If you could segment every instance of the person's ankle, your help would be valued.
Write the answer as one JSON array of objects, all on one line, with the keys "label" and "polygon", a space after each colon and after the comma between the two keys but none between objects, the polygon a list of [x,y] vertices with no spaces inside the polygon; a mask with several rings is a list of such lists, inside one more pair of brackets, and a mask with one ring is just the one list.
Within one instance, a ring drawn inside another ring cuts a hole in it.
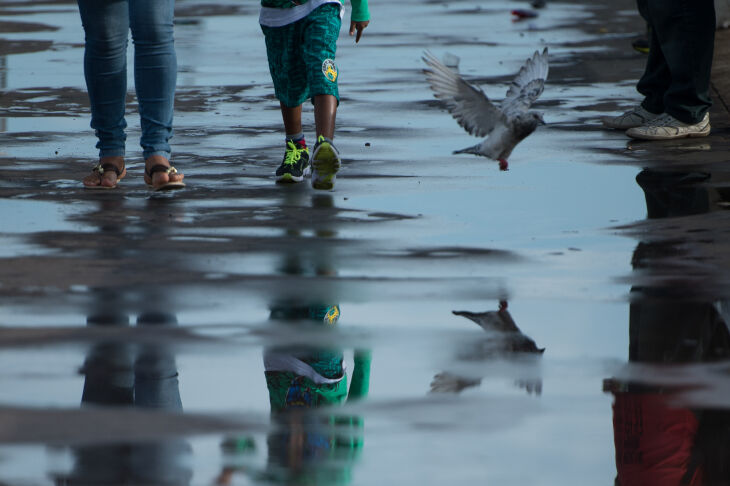
[{"label": "person's ankle", "polygon": [[170,165],[169,159],[163,155],[151,155],[145,159],[145,164],[148,168],[157,165]]},{"label": "person's ankle", "polygon": [[291,141],[293,143],[300,146],[301,147],[306,147],[306,141],[304,136],[302,132],[299,133],[290,135],[291,134],[287,134],[285,140],[287,142]]},{"label": "person's ankle", "polygon": [[104,156],[99,158],[99,165],[111,164],[115,166],[120,169],[124,167],[124,156]]}]

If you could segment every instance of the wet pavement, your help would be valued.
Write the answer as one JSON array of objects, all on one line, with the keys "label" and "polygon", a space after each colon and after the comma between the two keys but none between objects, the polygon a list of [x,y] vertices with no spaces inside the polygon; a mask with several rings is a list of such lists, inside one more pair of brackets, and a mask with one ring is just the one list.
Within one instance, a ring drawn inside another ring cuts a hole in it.
[{"label": "wet pavement", "polygon": [[[639,99],[633,88],[646,59],[630,46],[644,28],[632,2],[550,2],[536,17],[513,23],[510,10],[530,7],[527,2],[380,2],[372,5],[373,21],[358,46],[343,32],[338,52],[342,101],[338,115],[337,144],[345,160],[334,192],[317,192],[305,185],[278,187],[272,177],[282,153],[281,117],[272,92],[255,2],[178,0],[176,35],[179,68],[173,159],[186,176],[187,189],[167,194],[150,193],[143,181],[134,91],[129,92],[128,175],[115,191],[87,191],[79,182],[94,162],[95,152],[82,73],[83,36],[74,2],[33,0],[0,2],[0,484],[421,484],[585,485],[593,484],[676,484],[684,474],[702,484],[730,484],[729,306],[730,286],[728,130],[727,32],[718,34],[711,137],[643,144],[600,128],[601,115],[622,111]],[[462,73],[499,101],[523,60],[548,45],[551,75],[537,105],[547,123],[515,149],[507,173],[485,160],[450,153],[474,143],[430,93],[422,71],[422,50],[460,55]],[[314,383],[305,370],[328,369],[329,383]],[[299,373],[274,371],[294,362],[304,364]],[[311,128],[314,114],[306,107],[304,121]]]}]

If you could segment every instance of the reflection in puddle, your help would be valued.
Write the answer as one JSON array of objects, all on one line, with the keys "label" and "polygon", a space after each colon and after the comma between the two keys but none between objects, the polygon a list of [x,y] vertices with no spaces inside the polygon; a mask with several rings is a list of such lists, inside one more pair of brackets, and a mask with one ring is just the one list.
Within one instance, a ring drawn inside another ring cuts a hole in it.
[{"label": "reflection in puddle", "polygon": [[[8,74],[7,63],[7,56],[0,54],[0,90],[4,90],[7,86],[7,78]],[[0,117],[0,132],[7,132],[7,117]],[[4,156],[4,152],[0,152],[0,156]]]},{"label": "reflection in puddle", "polygon": [[[85,377],[81,401],[82,407],[129,407],[174,413],[182,413],[177,370],[174,355],[163,343],[147,343],[137,346],[118,341],[100,343],[92,346],[80,371]],[[80,445],[72,448],[73,465],[69,473],[54,478],[58,484],[90,485],[130,483],[135,484],[182,485],[189,484],[192,474],[190,463],[191,446],[183,439],[163,439],[140,442],[131,441],[121,443]],[[137,326],[141,328],[147,327],[176,326],[176,317],[170,314],[153,312],[138,315]],[[122,314],[106,313],[88,317],[88,326],[128,326],[128,317]]]},{"label": "reflection in puddle", "polygon": [[[717,179],[647,174],[647,199],[678,203],[652,205],[652,219],[638,226],[630,320],[625,295],[634,241],[603,229],[644,218],[643,193],[633,180],[636,165],[666,168],[665,154],[724,158],[722,141],[653,145],[626,152],[624,139],[595,130],[589,121],[635,95],[632,78],[644,61],[630,52],[627,35],[643,27],[632,2],[549,2],[538,19],[540,31],[511,23],[508,9],[497,5],[474,16],[474,2],[379,2],[375,29],[363,43],[342,42],[342,71],[350,73],[339,133],[346,159],[341,184],[333,194],[315,194],[308,185],[275,187],[271,175],[280,162],[279,109],[271,95],[256,5],[233,0],[179,2],[188,17],[175,28],[182,63],[174,156],[191,178],[190,190],[164,198],[152,198],[142,182],[140,153],[130,152],[130,181],[119,191],[94,196],[78,186],[93,148],[84,99],[79,20],[74,2],[62,0],[64,14],[44,2],[14,2],[30,15],[64,26],[50,41],[13,43],[12,48],[52,52],[10,55],[11,76],[2,94],[9,126],[0,134],[2,213],[23,217],[0,220],[1,276],[0,381],[0,483],[271,484],[611,484],[617,473],[610,393],[601,393],[601,381],[613,377],[623,479],[642,474],[648,459],[665,455],[666,447],[637,459],[635,442],[649,450],[634,426],[643,406],[647,424],[690,423],[677,456],[705,455],[700,467],[705,478],[721,478],[726,437],[727,361],[705,361],[716,350],[723,356],[723,299],[727,294],[727,211],[711,211],[729,199],[716,193]],[[520,152],[520,163],[507,175],[449,154],[465,133],[432,107],[419,60],[424,45],[464,53],[468,78],[492,86],[509,82],[518,62],[545,42],[554,48],[553,88],[540,100],[552,123]],[[687,363],[633,358],[634,349],[691,352],[693,339],[703,351]],[[442,371],[455,378],[447,393],[429,393],[432,380]],[[627,369],[606,372],[626,362],[627,326],[634,331]],[[495,67],[489,78],[473,79],[485,63]],[[453,308],[489,312],[452,315]],[[709,189],[705,204],[694,191]]]},{"label": "reflection in puddle", "polygon": [[3,201],[3,212],[14,215],[12,218],[3,218],[0,228],[0,234],[30,234],[38,232],[57,231],[73,231],[78,232],[89,231],[81,224],[71,222],[67,216],[77,216],[81,206],[41,201],[12,199]]},{"label": "reflection in puddle", "polygon": [[[457,352],[457,359],[468,362],[480,362],[495,361],[500,359],[538,366],[534,358],[539,357],[544,353],[545,348],[538,348],[533,340],[524,334],[518,327],[507,309],[508,305],[507,301],[500,301],[499,310],[476,313],[465,311],[453,311],[454,315],[462,316],[478,324],[486,333],[488,337],[482,337],[461,344]],[[437,374],[431,383],[431,392],[442,393],[459,393],[465,389],[481,385],[481,377],[473,377],[460,375],[449,371],[445,371]],[[542,380],[538,377],[525,378],[517,380],[517,386],[524,389],[530,394],[534,393],[538,395],[542,394]]]},{"label": "reflection in puddle", "polygon": [[[712,485],[727,484],[730,479],[730,411],[705,408],[701,405],[683,406],[680,399],[683,393],[696,388],[697,384],[679,384],[676,379],[678,367],[726,360],[730,359],[730,331],[727,318],[721,311],[726,298],[707,295],[688,274],[697,272],[690,268],[667,279],[651,280],[652,275],[667,275],[666,262],[688,258],[689,247],[682,248],[681,237],[670,240],[651,239],[637,244],[632,263],[635,271],[641,273],[646,283],[632,287],[629,320],[628,378],[612,378],[604,381],[604,390],[614,395],[613,420],[617,475],[615,483],[623,485],[673,484]],[[705,184],[712,178],[710,173],[644,170],[636,178],[645,194],[648,218],[682,218],[709,213],[718,191]],[[630,369],[639,365],[654,365],[652,372],[642,377],[630,378]]]},{"label": "reflection in puddle", "polygon": [[[302,337],[311,334],[323,337],[322,331],[336,333],[341,310],[334,295],[320,292],[315,298],[307,288],[281,294],[270,304],[270,322],[285,327],[292,344],[266,347],[263,352],[264,374],[271,412],[272,428],[266,439],[268,455],[265,467],[258,467],[246,459],[256,448],[255,438],[246,436],[228,437],[222,445],[227,460],[215,483],[222,485],[232,484],[235,474],[244,474],[256,482],[263,480],[277,484],[298,484],[341,485],[350,483],[354,464],[360,455],[363,445],[363,418],[335,407],[366,397],[369,389],[371,354],[367,349],[354,349],[354,366],[349,381],[343,349],[333,343],[333,338],[322,339],[322,345],[302,344]],[[311,277],[316,276],[329,277],[337,275],[336,260],[327,252],[291,252],[282,254],[278,270],[285,275]],[[312,198],[312,212],[335,210],[331,195],[317,195]],[[318,231],[320,237],[333,238],[337,233],[325,226]]]}]

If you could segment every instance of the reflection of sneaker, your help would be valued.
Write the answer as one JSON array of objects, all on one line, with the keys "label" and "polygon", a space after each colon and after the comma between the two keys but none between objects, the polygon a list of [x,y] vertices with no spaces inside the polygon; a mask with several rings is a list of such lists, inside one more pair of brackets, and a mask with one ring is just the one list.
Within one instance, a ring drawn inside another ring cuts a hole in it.
[{"label": "reflection of sneaker", "polygon": [[320,135],[314,148],[312,159],[312,187],[316,189],[327,190],[334,189],[335,173],[339,170],[341,163],[339,154],[332,141]]},{"label": "reflection of sneaker", "polygon": [[636,40],[632,42],[632,46],[635,50],[644,54],[648,54],[650,49],[649,41],[645,38],[641,38]]},{"label": "reflection of sneaker", "polygon": [[664,140],[691,137],[704,137],[710,134],[711,127],[709,121],[709,113],[706,113],[702,120],[695,124],[686,124],[676,119],[670,115],[664,114],[652,121],[642,126],[629,129],[626,134],[633,138],[648,140]]},{"label": "reflection of sneaker", "polygon": [[632,128],[641,126],[659,117],[661,115],[649,112],[639,105],[636,107],[616,117],[606,117],[602,118],[603,125],[608,128],[626,130]]},{"label": "reflection of sneaker", "polygon": [[301,182],[310,173],[309,156],[309,149],[305,146],[291,141],[287,141],[287,146],[283,161],[276,171],[276,181],[281,182]]}]

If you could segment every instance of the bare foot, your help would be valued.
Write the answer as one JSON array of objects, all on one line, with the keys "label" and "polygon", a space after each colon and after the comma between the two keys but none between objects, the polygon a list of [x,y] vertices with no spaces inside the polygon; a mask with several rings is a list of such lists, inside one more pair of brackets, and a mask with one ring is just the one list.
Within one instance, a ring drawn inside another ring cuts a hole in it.
[{"label": "bare foot", "polygon": [[120,156],[109,156],[100,158],[99,163],[92,169],[92,173],[84,177],[82,181],[85,187],[90,188],[97,188],[110,189],[116,187],[117,183],[126,176],[126,170],[124,162],[124,157]]},{"label": "bare foot", "polygon": [[[144,177],[147,184],[152,186],[156,190],[166,188],[177,188],[184,187],[183,180],[185,175],[178,172],[170,163],[168,159],[160,155],[153,155],[146,159],[145,164],[145,172]],[[162,167],[169,168],[168,170],[163,170]]]}]

